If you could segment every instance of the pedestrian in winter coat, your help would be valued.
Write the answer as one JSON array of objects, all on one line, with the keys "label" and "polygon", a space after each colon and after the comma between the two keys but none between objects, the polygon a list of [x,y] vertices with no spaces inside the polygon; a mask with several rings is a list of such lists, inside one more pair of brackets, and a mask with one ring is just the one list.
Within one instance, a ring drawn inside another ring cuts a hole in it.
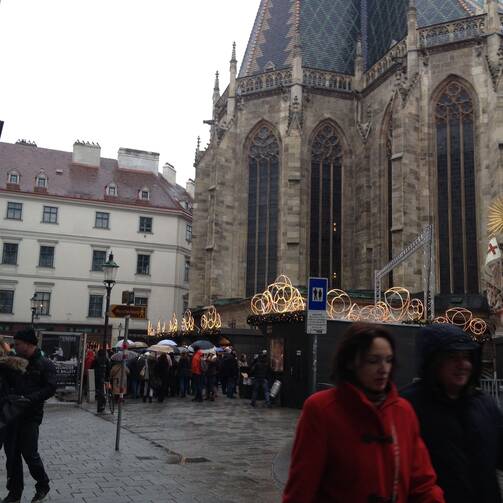
[{"label": "pedestrian in winter coat", "polygon": [[106,403],[105,390],[105,383],[110,382],[110,376],[111,364],[105,349],[99,349],[95,358],[91,366],[94,370],[95,380],[95,393],[97,404],[97,412],[100,413],[104,412]]},{"label": "pedestrian in winter coat", "polygon": [[171,364],[171,360],[169,356],[165,354],[161,354],[155,364],[153,372],[156,381],[155,390],[157,394],[157,398],[159,402],[163,402],[168,390],[169,377],[170,373]]},{"label": "pedestrian in winter coat", "polygon": [[139,356],[128,360],[127,364],[129,371],[129,384],[132,397],[135,399],[139,397],[140,389],[140,373],[143,367],[143,361]]},{"label": "pedestrian in winter coat", "polygon": [[179,381],[180,397],[184,398],[188,391],[188,386],[189,380],[191,373],[191,365],[187,353],[182,353],[180,359],[178,363],[178,373]]},{"label": "pedestrian in winter coat", "polygon": [[202,402],[202,395],[203,379],[201,365],[201,361],[203,354],[201,350],[197,350],[192,359],[191,367],[193,384],[194,388],[195,396],[192,401]]},{"label": "pedestrian in winter coat", "polygon": [[11,502],[20,501],[24,488],[24,482],[22,458],[27,463],[30,473],[36,482],[35,486],[36,492],[31,503],[43,501],[50,490],[49,479],[38,451],[39,428],[43,418],[44,402],[56,393],[56,369],[53,363],[42,355],[41,351],[37,346],[38,342],[34,329],[26,329],[16,333],[14,337],[15,350],[17,355],[28,360],[28,364],[24,373],[18,374],[12,387],[13,396],[24,402],[28,401],[29,404],[18,418],[7,426],[5,437],[5,446],[7,473],[7,487],[9,494],[3,501]]},{"label": "pedestrian in winter coat", "polygon": [[419,419],[421,434],[430,453],[432,463],[438,477],[438,485],[444,489],[446,503],[497,503],[502,501],[496,473],[496,468],[503,469],[503,416],[493,399],[476,389],[480,374],[480,346],[461,329],[453,325],[435,324],[421,330],[417,339],[417,353],[419,357],[419,374],[422,379],[402,390],[402,396],[411,402]]},{"label": "pedestrian in winter coat", "polygon": [[251,405],[255,407],[258,394],[260,388],[263,389],[265,401],[267,406],[271,407],[269,389],[269,379],[271,371],[266,350],[263,350],[261,354],[251,365],[250,374],[253,379],[253,387]]},{"label": "pedestrian in winter coat", "polygon": [[[229,352],[224,355],[221,365],[221,372],[222,376],[226,383],[226,394],[228,398],[234,398],[234,395],[236,387],[238,376],[239,375],[238,364],[235,352]],[[222,390],[224,393],[224,387],[222,384]]]},{"label": "pedestrian in winter coat", "polygon": [[394,365],[395,344],[390,334],[383,326],[355,324],[344,335],[335,357],[332,377],[337,387],[316,393],[306,400],[298,425],[292,453],[289,477],[283,496],[283,503],[324,503],[333,502],[356,503],[444,503],[442,491],[436,484],[436,479],[427,450],[419,434],[418,421],[410,404],[398,396],[396,388],[390,380]]},{"label": "pedestrian in winter coat", "polygon": [[217,356],[213,354],[208,354],[206,357],[206,362],[207,366],[206,371],[206,400],[214,401],[215,397],[215,392],[217,373],[218,369]]},{"label": "pedestrian in winter coat", "polygon": [[27,404],[21,404],[11,399],[12,389],[19,375],[25,373],[28,364],[28,360],[15,356],[10,355],[10,347],[0,337],[0,449],[2,448],[7,425],[18,418],[22,413]]}]

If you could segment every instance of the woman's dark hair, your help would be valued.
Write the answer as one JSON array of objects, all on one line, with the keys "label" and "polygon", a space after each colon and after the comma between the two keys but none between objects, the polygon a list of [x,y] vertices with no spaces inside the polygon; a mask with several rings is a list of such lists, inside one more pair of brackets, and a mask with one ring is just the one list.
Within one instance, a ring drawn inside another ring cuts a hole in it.
[{"label": "woman's dark hair", "polygon": [[375,338],[382,338],[388,340],[393,352],[393,364],[391,376],[396,365],[395,348],[395,343],[391,334],[387,328],[382,325],[361,323],[354,323],[344,334],[339,344],[334,357],[331,378],[335,384],[347,381],[354,381],[354,371],[350,369],[350,365],[355,361],[356,356],[365,354],[369,349],[372,343]]}]

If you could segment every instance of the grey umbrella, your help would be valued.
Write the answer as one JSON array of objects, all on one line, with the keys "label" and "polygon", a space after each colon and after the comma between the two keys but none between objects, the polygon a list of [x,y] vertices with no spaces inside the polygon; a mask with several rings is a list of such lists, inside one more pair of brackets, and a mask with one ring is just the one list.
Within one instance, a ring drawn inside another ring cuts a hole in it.
[{"label": "grey umbrella", "polygon": [[120,351],[112,355],[111,360],[115,362],[122,361],[124,358],[124,352],[126,361],[134,359],[138,357],[138,353],[128,350],[124,350],[126,351]]},{"label": "grey umbrella", "polygon": [[190,348],[191,347],[195,350],[201,349],[202,350],[214,349],[214,344],[207,340],[198,340],[191,344]]}]

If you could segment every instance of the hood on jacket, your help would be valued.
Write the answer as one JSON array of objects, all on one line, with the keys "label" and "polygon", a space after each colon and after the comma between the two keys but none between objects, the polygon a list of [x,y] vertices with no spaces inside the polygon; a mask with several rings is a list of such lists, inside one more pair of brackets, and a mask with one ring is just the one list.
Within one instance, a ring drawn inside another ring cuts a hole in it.
[{"label": "hood on jacket", "polygon": [[421,329],[416,339],[416,355],[418,366],[418,375],[422,378],[428,378],[430,367],[435,358],[441,353],[461,351],[468,351],[473,352],[473,356],[472,360],[473,366],[472,383],[478,381],[480,373],[481,346],[459,327],[451,324],[433,324]]},{"label": "hood on jacket", "polygon": [[4,356],[0,358],[0,367],[5,367],[23,373],[25,372],[29,361],[24,358],[19,357],[15,356]]}]

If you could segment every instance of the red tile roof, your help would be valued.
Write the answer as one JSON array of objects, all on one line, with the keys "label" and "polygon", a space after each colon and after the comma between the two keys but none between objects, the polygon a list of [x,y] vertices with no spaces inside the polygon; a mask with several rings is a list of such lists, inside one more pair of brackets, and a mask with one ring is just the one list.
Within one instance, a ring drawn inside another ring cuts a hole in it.
[{"label": "red tile roof", "polygon": [[[143,171],[119,169],[117,160],[102,158],[100,167],[89,167],[72,163],[72,153],[19,144],[0,143],[0,190],[11,190],[15,188],[8,181],[8,174],[15,170],[20,176],[19,192],[35,193],[35,178],[43,171],[48,178],[47,195],[112,203],[133,205],[186,212],[181,203],[192,200],[188,193],[180,186],[171,184],[160,175]],[[106,188],[111,182],[117,185],[117,197],[106,196]],[[146,186],[150,192],[150,201],[145,201],[138,198],[138,192]]]}]

